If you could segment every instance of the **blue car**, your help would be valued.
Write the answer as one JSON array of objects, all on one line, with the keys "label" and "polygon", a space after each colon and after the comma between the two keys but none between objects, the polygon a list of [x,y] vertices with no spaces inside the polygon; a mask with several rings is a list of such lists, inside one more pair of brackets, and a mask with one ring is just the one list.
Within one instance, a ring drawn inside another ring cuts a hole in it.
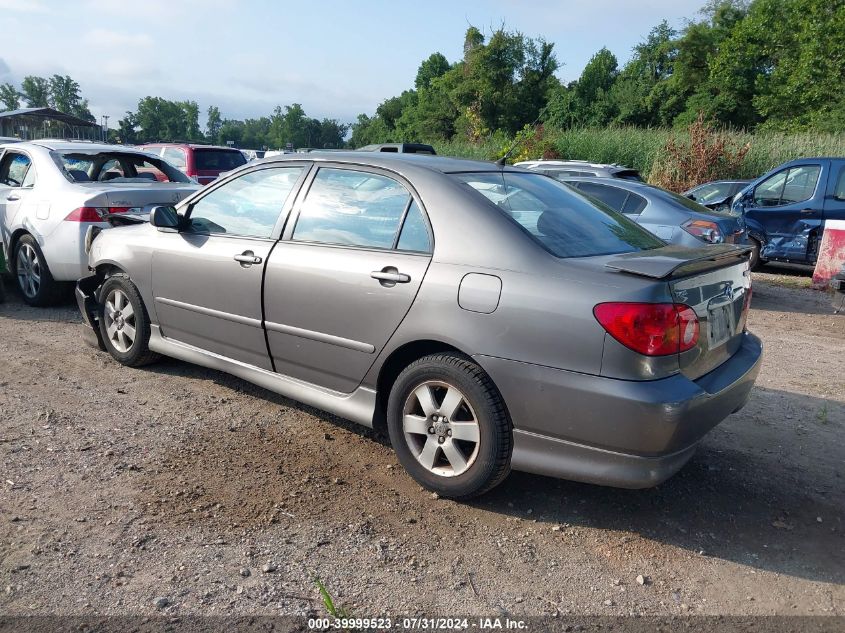
[{"label": "blue car", "polygon": [[749,184],[733,199],[732,212],[744,217],[750,245],[754,248],[752,266],[768,262],[781,262],[814,266],[826,220],[845,219],[845,158],[827,157],[797,159],[783,164]]}]

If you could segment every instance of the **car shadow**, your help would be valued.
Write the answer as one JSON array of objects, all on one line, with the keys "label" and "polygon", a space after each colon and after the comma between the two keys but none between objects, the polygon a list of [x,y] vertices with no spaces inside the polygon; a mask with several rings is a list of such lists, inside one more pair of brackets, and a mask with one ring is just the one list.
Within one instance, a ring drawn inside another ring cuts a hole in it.
[{"label": "car shadow", "polygon": [[[617,489],[513,472],[502,485],[480,498],[465,503],[466,507],[544,524],[583,527],[619,533],[619,547],[624,549],[634,539],[650,540],[682,549],[690,555],[717,558],[754,568],[824,582],[845,584],[845,466],[842,461],[842,433],[845,428],[845,405],[795,393],[757,388],[749,405],[707,436],[694,457],[678,474],[655,488],[640,490]],[[168,375],[211,381],[223,387],[299,410],[390,448],[386,435],[304,405],[227,374],[171,359],[144,369]],[[787,425],[788,412],[807,412],[808,419]],[[796,435],[795,425],[806,424],[804,435]],[[771,419],[772,410],[782,410],[781,419]],[[274,493],[268,483],[267,498]]]},{"label": "car shadow", "polygon": [[[527,520],[615,531],[627,535],[675,546],[695,555],[718,558],[754,568],[824,582],[845,584],[845,466],[842,434],[845,429],[845,403],[757,387],[747,407],[730,418],[703,440],[695,456],[678,474],[655,488],[640,490],[613,489],[514,472],[504,484],[472,505]],[[770,419],[772,408],[782,408],[782,420]]]}]

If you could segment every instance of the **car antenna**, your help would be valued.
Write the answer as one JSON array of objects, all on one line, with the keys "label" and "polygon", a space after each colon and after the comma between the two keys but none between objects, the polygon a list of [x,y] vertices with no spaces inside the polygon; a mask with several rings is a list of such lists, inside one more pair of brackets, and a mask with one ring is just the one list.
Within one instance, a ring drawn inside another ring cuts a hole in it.
[{"label": "car antenna", "polygon": [[[523,145],[527,139],[527,137],[516,141],[507,151],[504,155],[495,161],[495,164],[503,168],[506,164],[506,160],[513,154],[513,152],[517,149]],[[538,115],[529,127],[534,128],[539,120],[541,115]]]}]

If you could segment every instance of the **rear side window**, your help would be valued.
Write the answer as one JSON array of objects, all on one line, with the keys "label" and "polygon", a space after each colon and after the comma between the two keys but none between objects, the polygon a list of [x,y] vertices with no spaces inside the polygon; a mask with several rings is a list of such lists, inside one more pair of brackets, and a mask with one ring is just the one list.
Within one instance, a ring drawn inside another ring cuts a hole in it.
[{"label": "rear side window", "polygon": [[[400,226],[412,200],[406,188],[394,179],[374,173],[342,169],[320,168],[302,204],[292,236],[292,240],[351,246],[389,249],[393,249]],[[409,224],[407,241],[411,241],[412,228]]]},{"label": "rear side window", "polygon": [[845,201],[845,167],[840,169],[833,195],[837,201]]},{"label": "rear side window", "polygon": [[430,238],[427,226],[420,209],[416,201],[412,201],[405,218],[402,227],[399,240],[397,246],[398,250],[420,252],[430,252],[431,248]]},{"label": "rear side window", "polygon": [[641,196],[630,191],[628,197],[623,205],[622,212],[627,215],[640,215],[647,205],[647,200]]},{"label": "rear side window", "polygon": [[184,171],[187,165],[186,155],[184,149],[173,147],[165,147],[162,153],[162,157],[172,165],[178,169]]},{"label": "rear side window", "polygon": [[12,152],[8,152],[4,158],[0,170],[0,184],[11,187],[19,187],[32,186],[34,183],[34,179],[27,176],[31,173],[34,178],[34,171],[31,167],[31,161],[29,157],[23,154]]},{"label": "rear side window", "polygon": [[221,234],[261,238],[270,238],[286,201],[302,172],[301,166],[263,169],[251,172],[233,180],[213,190],[191,206],[189,225],[187,231],[194,233],[209,234]]},{"label": "rear side window", "polygon": [[239,150],[211,149],[194,149],[194,165],[197,170],[228,171],[244,165],[247,161],[243,154]]},{"label": "rear side window", "polygon": [[624,216],[577,193],[569,187],[541,175],[510,172],[455,173],[454,177],[465,183],[516,223],[547,250],[559,258],[580,257],[622,253],[658,248],[666,244],[661,240]]},{"label": "rear side window", "polygon": [[617,212],[622,212],[628,193],[627,191],[611,186],[600,185],[593,183],[583,182],[578,189],[601,201]]}]

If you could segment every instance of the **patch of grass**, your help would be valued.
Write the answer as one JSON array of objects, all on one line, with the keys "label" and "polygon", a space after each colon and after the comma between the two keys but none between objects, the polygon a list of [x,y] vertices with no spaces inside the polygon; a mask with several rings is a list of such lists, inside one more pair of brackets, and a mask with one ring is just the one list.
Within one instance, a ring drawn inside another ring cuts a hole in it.
[{"label": "patch of grass", "polygon": [[351,614],[345,607],[336,605],[324,584],[318,577],[314,577],[314,581],[318,589],[324,605],[327,611],[332,617],[340,619],[345,618],[349,618]]},{"label": "patch of grass", "polygon": [[[528,159],[536,159],[542,156],[605,163],[617,163],[637,169],[645,177],[649,177],[656,163],[668,164],[673,158],[668,148],[670,139],[674,139],[675,145],[691,144],[690,129],[676,130],[665,128],[641,128],[626,126],[602,128],[574,128],[566,129],[544,126],[539,133],[540,139],[531,138],[531,130],[520,132],[520,137],[526,137],[524,145],[511,156],[510,162]],[[845,155],[845,133],[800,132],[796,133],[765,131],[753,133],[742,130],[712,129],[718,141],[734,148],[749,148],[736,163],[731,163],[719,176],[725,178],[756,178],[781,163],[800,157]],[[514,138],[498,133],[476,143],[459,139],[433,144],[439,154],[484,160],[495,160],[514,144]]]},{"label": "patch of grass", "polygon": [[823,425],[827,425],[829,421],[828,418],[828,404],[826,400],[821,409],[817,412],[816,417],[819,423]]}]

